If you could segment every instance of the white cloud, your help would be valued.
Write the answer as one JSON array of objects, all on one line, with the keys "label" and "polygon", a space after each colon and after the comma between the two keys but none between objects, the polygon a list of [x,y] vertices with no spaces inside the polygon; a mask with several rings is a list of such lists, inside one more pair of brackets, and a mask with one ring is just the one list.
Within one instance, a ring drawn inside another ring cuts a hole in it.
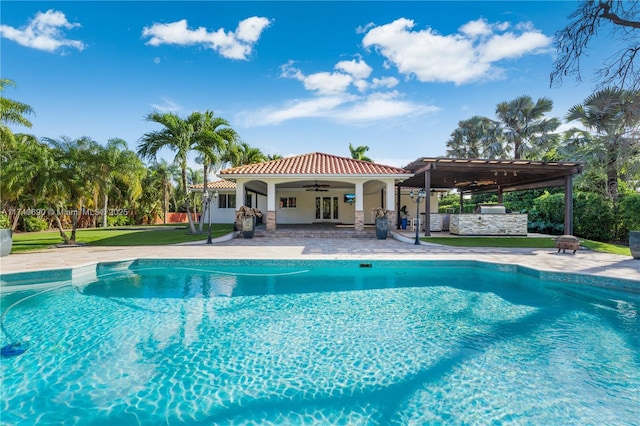
[{"label": "white cloud", "polygon": [[529,53],[536,53],[536,50],[544,48],[548,46],[548,38],[543,34],[536,32],[530,32],[519,35],[512,33],[507,33],[493,36],[488,39],[481,50],[483,59],[490,62],[498,61],[502,59],[511,58],[517,58]]},{"label": "white cloud", "polygon": [[235,34],[238,39],[248,43],[254,43],[258,41],[263,30],[270,25],[272,21],[264,17],[255,17],[255,16],[246,19],[240,22],[236,30]]},{"label": "white cloud", "polygon": [[475,81],[502,78],[505,74],[504,70],[495,64],[500,60],[520,57],[527,54],[539,54],[552,43],[551,38],[534,29],[530,23],[519,23],[512,32],[505,32],[512,26],[508,23],[500,23],[492,24],[483,19],[471,21],[460,27],[458,34],[442,35],[429,28],[422,30],[414,30],[415,24],[411,19],[401,18],[388,24],[370,28],[363,39],[363,47],[376,49],[387,60],[387,65],[393,65],[403,74],[415,77],[422,82],[452,82],[459,85]]},{"label": "white cloud", "polygon": [[367,32],[370,28],[375,27],[375,24],[371,22],[363,26],[358,26],[356,29],[356,33],[359,34],[363,34]]},{"label": "white cloud", "polygon": [[7,25],[0,25],[0,36],[16,42],[24,46],[50,52],[54,52],[62,48],[67,47],[73,48],[82,51],[85,47],[84,43],[78,40],[66,39],[63,30],[76,28],[82,26],[77,23],[70,23],[62,12],[51,9],[44,13],[38,12],[33,19],[29,21],[27,25],[21,29],[17,29]]},{"label": "white cloud", "polygon": [[152,104],[151,106],[156,110],[160,112],[177,112],[181,110],[182,108],[183,107],[171,100],[166,98],[162,98],[163,104]]},{"label": "white cloud", "polygon": [[308,75],[304,75],[302,71],[292,65],[291,61],[281,67],[281,77],[292,78],[303,82],[305,89],[316,92],[317,94],[326,95],[345,92],[346,90],[353,81],[353,77],[347,74],[340,73],[320,72]]},{"label": "white cloud", "polygon": [[439,107],[422,105],[400,99],[400,94],[396,91],[387,93],[375,93],[358,102],[348,105],[335,116],[336,120],[348,122],[366,122],[378,120],[384,120],[401,117],[414,116],[439,111]]},{"label": "white cloud", "polygon": [[270,107],[257,111],[248,112],[241,115],[237,118],[247,126],[275,125],[290,120],[295,119],[315,117],[324,117],[331,116],[335,108],[343,104],[349,100],[349,97],[341,96],[323,96],[320,97],[302,100],[293,100],[280,107]]},{"label": "white cloud", "polygon": [[323,95],[335,93],[340,93],[345,91],[353,81],[352,77],[348,75],[339,73],[320,72],[318,73],[311,74],[304,79],[304,83],[305,89],[313,91]]},{"label": "white cloud", "polygon": [[249,126],[276,125],[289,120],[308,118],[321,118],[344,123],[352,123],[375,122],[402,117],[419,115],[437,111],[437,107],[417,103],[404,100],[402,94],[396,90],[383,92],[379,90],[396,87],[399,83],[398,79],[390,76],[370,78],[373,70],[366,62],[359,58],[355,60],[341,61],[334,66],[334,71],[322,71],[307,75],[290,61],[281,66],[281,77],[299,81],[310,94],[310,98],[292,100],[279,105],[271,106],[254,111],[248,111],[239,115],[235,120]]},{"label": "white cloud", "polygon": [[385,88],[392,88],[399,84],[399,80],[394,77],[385,77],[381,78],[373,78],[371,87],[374,88],[384,87]]},{"label": "white cloud", "polygon": [[460,27],[460,32],[467,35],[472,37],[487,36],[492,33],[492,29],[484,19],[479,19],[477,20],[468,22],[468,23]]},{"label": "white cloud", "polygon": [[165,44],[170,44],[186,46],[193,45],[203,45],[216,51],[225,58],[246,60],[251,53],[255,44],[259,39],[263,30],[273,22],[267,18],[254,16],[239,22],[238,26],[234,32],[226,31],[222,28],[210,33],[204,26],[196,29],[189,29],[186,19],[166,24],[155,24],[143,29],[142,36],[151,38],[146,44],[153,46],[159,46]]},{"label": "white cloud", "polygon": [[372,71],[372,69],[365,61],[361,60],[353,60],[349,61],[343,61],[339,62],[335,65],[335,69],[342,71],[353,76],[358,79],[365,79],[369,77]]},{"label": "white cloud", "polygon": [[308,118],[322,118],[344,123],[357,123],[376,122],[404,117],[421,115],[438,111],[439,107],[419,104],[401,99],[401,95],[397,91],[386,93],[377,93],[364,97],[349,95],[323,96],[308,99],[291,101],[282,106],[275,106],[256,111],[249,111],[241,114],[234,120],[248,127],[280,124],[290,120]]}]

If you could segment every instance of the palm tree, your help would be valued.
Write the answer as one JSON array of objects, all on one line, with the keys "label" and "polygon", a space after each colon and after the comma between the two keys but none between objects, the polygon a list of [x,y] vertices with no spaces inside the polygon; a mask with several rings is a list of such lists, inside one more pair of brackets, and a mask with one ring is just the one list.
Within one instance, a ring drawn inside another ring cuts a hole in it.
[{"label": "palm tree", "polygon": [[[196,142],[194,149],[200,153],[200,161],[203,165],[203,185],[204,191],[207,191],[209,170],[210,166],[217,166],[221,165],[223,160],[234,148],[238,140],[238,136],[235,130],[229,127],[229,122],[224,119],[219,117],[215,117],[211,111],[206,111],[201,118],[200,126],[198,126],[196,133]],[[200,221],[199,228],[199,233],[203,232],[204,221]]]},{"label": "palm tree", "polygon": [[11,229],[15,230],[22,211],[27,208],[38,208],[42,206],[34,199],[29,187],[30,180],[21,181],[23,178],[37,172],[31,163],[37,160],[46,158],[45,152],[40,152],[45,148],[33,135],[23,134],[16,134],[13,143],[4,145],[0,158],[0,191],[3,210],[8,212],[12,224]]},{"label": "palm tree", "polygon": [[271,154],[267,155],[267,161],[272,161],[282,159],[283,157],[282,155],[275,153],[276,154]]},{"label": "palm tree", "polygon": [[31,207],[47,209],[50,216],[52,217],[66,245],[75,242],[75,234],[70,238],[65,232],[58,213],[68,211],[69,201],[73,196],[69,183],[73,172],[64,161],[61,150],[56,149],[38,141],[31,136],[20,140],[20,151],[3,164],[1,181],[3,194],[13,200],[29,201]]},{"label": "palm tree", "polygon": [[353,147],[351,143],[350,142],[349,147],[349,148],[351,155],[352,158],[358,160],[370,162],[373,162],[373,160],[365,155],[365,152],[369,150],[369,146],[359,146],[355,148]]},{"label": "palm tree", "polygon": [[[33,110],[29,105],[10,99],[0,96],[0,141],[2,141],[0,145],[0,150],[6,149],[5,144],[11,144],[15,143],[15,138],[8,126],[10,124],[15,124],[31,128],[32,126],[31,122],[25,118],[25,115],[33,114]],[[16,86],[14,81],[0,78],[0,92],[3,92],[7,86]]]},{"label": "palm tree", "polygon": [[127,144],[124,140],[117,138],[113,138],[108,141],[106,147],[97,146],[96,153],[92,160],[98,178],[97,181],[102,197],[102,207],[103,211],[102,220],[102,226],[106,228],[107,224],[109,193],[113,189],[119,191],[115,181],[123,183],[129,191],[131,196],[135,198],[141,194],[142,190],[139,174],[142,165],[139,158],[133,152],[128,150]]},{"label": "palm tree", "polygon": [[581,159],[601,165],[606,175],[606,194],[615,204],[619,199],[618,180],[623,169],[637,165],[640,148],[640,140],[638,132],[640,125],[640,91],[627,91],[618,89],[608,88],[596,92],[587,98],[582,103],[571,108],[566,117],[567,121],[578,120],[589,132],[571,128],[567,135],[565,148]]},{"label": "palm tree", "polygon": [[53,177],[57,179],[56,185],[61,182],[67,189],[67,199],[62,203],[63,210],[69,207],[72,224],[71,236],[67,239],[64,232],[60,226],[59,219],[55,219],[66,244],[75,244],[79,216],[82,216],[83,201],[89,197],[97,179],[92,167],[95,155],[96,142],[86,137],[75,139],[63,137],[59,139],[43,138],[50,148],[57,166],[57,174]]},{"label": "palm tree", "polygon": [[251,146],[245,142],[240,142],[227,153],[229,154],[223,158],[229,161],[234,167],[242,165],[246,165],[255,164],[267,161],[267,158],[261,150]]},{"label": "palm tree", "polygon": [[172,190],[173,182],[177,171],[174,164],[169,164],[166,160],[162,159],[162,160],[151,165],[149,169],[150,175],[150,184],[154,187],[155,191],[162,194],[163,223],[167,224],[167,216],[169,208],[169,199],[172,195]]},{"label": "palm tree", "polygon": [[181,182],[190,230],[191,234],[197,234],[191,214],[191,208],[188,195],[187,178],[187,159],[189,154],[193,149],[195,143],[196,133],[201,121],[201,113],[195,112],[185,119],[181,118],[175,114],[171,113],[166,113],[152,112],[146,118],[146,120],[160,124],[165,127],[163,129],[147,133],[141,138],[137,152],[143,158],[155,160],[159,151],[164,148],[168,148],[176,153],[174,161],[178,164],[181,170]]},{"label": "palm tree", "polygon": [[501,141],[502,137],[499,126],[499,123],[483,116],[473,116],[470,119],[459,121],[458,126],[452,133],[450,138],[447,142],[447,156],[457,158],[501,158],[504,154]]},{"label": "palm tree", "polygon": [[499,149],[513,154],[513,159],[537,159],[541,154],[549,149],[558,139],[558,135],[553,132],[560,126],[560,121],[556,118],[545,118],[544,114],[552,110],[553,102],[547,98],[541,98],[534,104],[531,97],[525,95],[508,102],[503,102],[497,105],[496,114],[502,125],[503,139],[505,146]]}]

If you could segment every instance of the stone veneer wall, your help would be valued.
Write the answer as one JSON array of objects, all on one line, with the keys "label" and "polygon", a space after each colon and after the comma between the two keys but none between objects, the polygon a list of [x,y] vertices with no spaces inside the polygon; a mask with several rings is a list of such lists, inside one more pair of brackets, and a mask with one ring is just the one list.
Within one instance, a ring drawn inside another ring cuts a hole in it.
[{"label": "stone veneer wall", "polygon": [[266,231],[275,231],[276,229],[276,211],[267,211],[266,220]]},{"label": "stone veneer wall", "polygon": [[354,227],[355,231],[364,231],[364,211],[360,210],[356,210],[355,213],[355,218]]},{"label": "stone veneer wall", "polygon": [[387,210],[386,213],[388,220],[388,231],[387,235],[391,237],[391,231],[395,229],[396,225],[396,216],[395,211],[391,210]]},{"label": "stone veneer wall", "polygon": [[489,236],[493,235],[500,236],[504,235],[515,236],[526,236],[527,232],[528,214],[452,214],[450,222],[450,233],[460,235],[485,235]]},{"label": "stone veneer wall", "polygon": [[430,216],[430,231],[437,232],[443,231],[442,230],[442,215],[437,213],[431,213]]}]

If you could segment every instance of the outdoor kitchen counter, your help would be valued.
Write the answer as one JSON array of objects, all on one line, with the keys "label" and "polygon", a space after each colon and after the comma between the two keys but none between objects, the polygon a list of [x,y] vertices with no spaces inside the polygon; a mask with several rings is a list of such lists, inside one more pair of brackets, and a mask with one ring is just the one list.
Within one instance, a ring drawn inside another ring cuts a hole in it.
[{"label": "outdoor kitchen counter", "polygon": [[451,214],[449,230],[451,234],[473,236],[473,235],[494,236],[526,236],[527,232],[528,214],[514,214],[476,213],[474,214]]}]

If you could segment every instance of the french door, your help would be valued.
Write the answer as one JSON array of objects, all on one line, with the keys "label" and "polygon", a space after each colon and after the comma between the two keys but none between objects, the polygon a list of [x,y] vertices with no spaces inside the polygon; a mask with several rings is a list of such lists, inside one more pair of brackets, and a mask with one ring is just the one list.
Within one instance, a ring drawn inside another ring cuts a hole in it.
[{"label": "french door", "polygon": [[338,196],[332,197],[316,197],[315,220],[338,220]]}]

